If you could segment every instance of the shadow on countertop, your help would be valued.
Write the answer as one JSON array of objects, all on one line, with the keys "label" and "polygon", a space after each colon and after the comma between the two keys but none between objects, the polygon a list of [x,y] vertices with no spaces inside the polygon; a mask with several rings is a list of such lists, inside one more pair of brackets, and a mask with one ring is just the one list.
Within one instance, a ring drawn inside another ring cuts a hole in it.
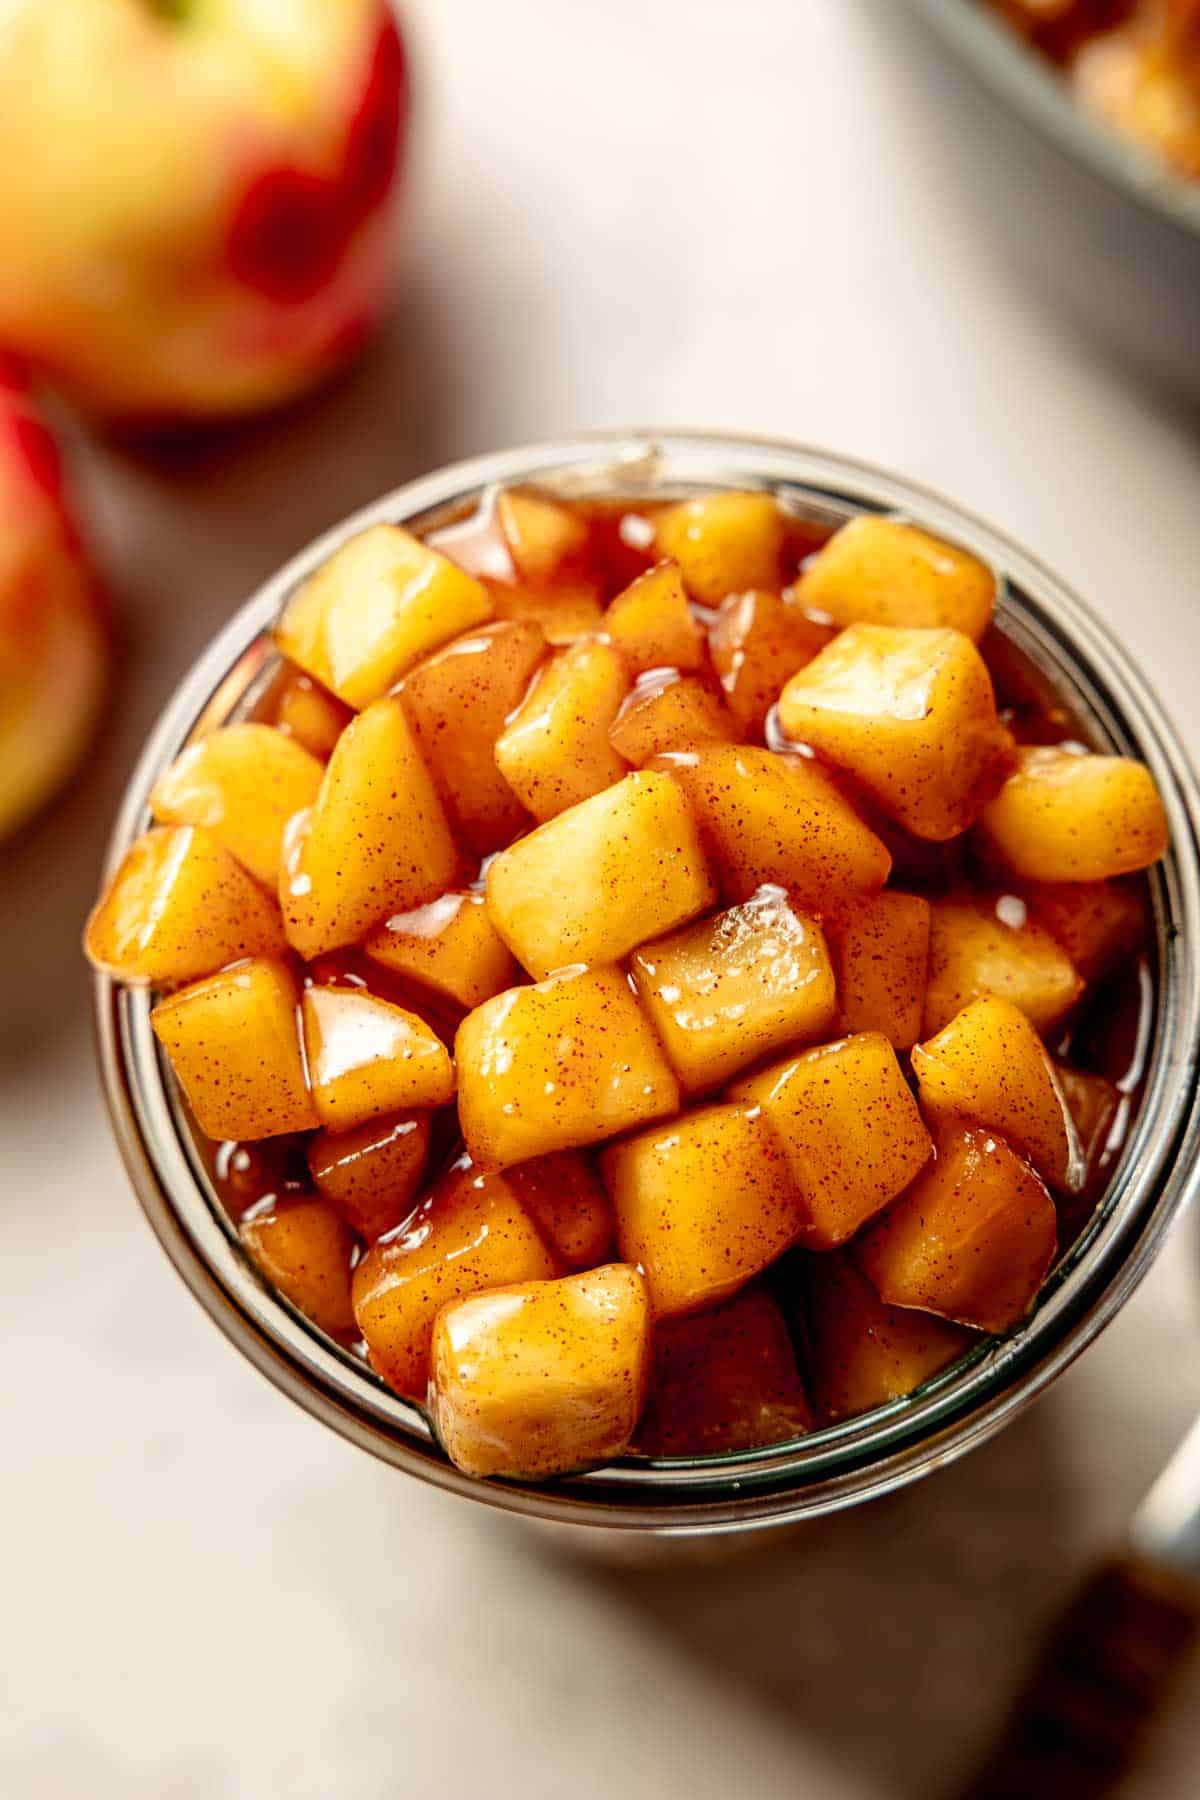
[{"label": "shadow on countertop", "polygon": [[613,1604],[629,1609],[720,1683],[729,1683],[895,1800],[951,1800],[998,1725],[1040,1630],[1067,1596],[1087,1549],[1079,1541],[1077,1494],[1058,1453],[1053,1400],[1030,1411],[999,1438],[956,1465],[887,1499],[790,1529],[716,1540],[627,1540],[510,1528],[511,1552],[551,1560]]}]

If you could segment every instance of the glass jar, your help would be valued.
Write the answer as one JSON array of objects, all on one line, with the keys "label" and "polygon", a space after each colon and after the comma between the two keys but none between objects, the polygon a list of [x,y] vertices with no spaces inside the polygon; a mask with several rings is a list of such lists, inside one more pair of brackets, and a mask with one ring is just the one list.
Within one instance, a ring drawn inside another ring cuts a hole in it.
[{"label": "glass jar", "polygon": [[380,520],[426,529],[461,512],[493,484],[535,483],[566,495],[676,496],[725,488],[766,488],[804,516],[834,525],[857,511],[900,513],[989,562],[999,576],[998,624],[1045,674],[1097,746],[1128,753],[1147,762],[1164,797],[1173,842],[1166,860],[1149,874],[1159,979],[1145,1037],[1143,1098],[1103,1201],[1046,1283],[1022,1327],[981,1346],[911,1396],[793,1441],[756,1451],[670,1462],[629,1457],[602,1470],[547,1485],[473,1481],[447,1463],[421,1413],[386,1387],[359,1357],[328,1340],[265,1283],[243,1251],[206,1173],[149,1024],[150,997],[96,977],[95,1006],[103,1081],[120,1147],[144,1210],[179,1273],[224,1331],[276,1384],[319,1419],[397,1468],[485,1504],[543,1520],[676,1535],[719,1532],[793,1522],[883,1494],[958,1457],[996,1432],[1034,1399],[1116,1314],[1138,1284],[1197,1184],[1200,896],[1197,838],[1200,792],[1181,743],[1145,681],[1097,618],[1043,566],[990,528],[925,490],[869,467],[784,443],[721,436],[608,434],[485,456],[407,484],[305,549],[240,610],[181,685],[145,748],[121,810],[110,851],[113,864],[148,822],[147,798],[155,778],[193,737],[245,712],[278,666],[268,628],[291,591],[351,535]]}]

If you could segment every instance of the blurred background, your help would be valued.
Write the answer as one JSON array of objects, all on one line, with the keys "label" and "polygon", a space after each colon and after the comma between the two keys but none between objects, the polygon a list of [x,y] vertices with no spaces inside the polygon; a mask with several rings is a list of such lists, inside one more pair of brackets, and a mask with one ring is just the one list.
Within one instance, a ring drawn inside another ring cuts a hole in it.
[{"label": "blurred background", "polygon": [[[1106,187],[1003,103],[899,0],[666,0],[549,8],[529,0],[411,0],[401,13],[414,103],[398,213],[383,206],[394,61],[356,99],[365,150],[344,176],[371,266],[326,268],[258,267],[259,293],[323,307],[336,281],[350,297],[314,324],[313,373],[367,330],[383,265],[400,260],[396,307],[340,380],[264,421],[189,433],[156,392],[152,313],[110,348],[88,330],[69,385],[112,414],[126,380],[133,407],[175,427],[169,441],[105,429],[53,398],[47,404],[114,626],[115,678],[106,723],[57,803],[0,849],[0,1074],[4,1223],[0,1277],[10,1374],[4,1385],[0,1793],[40,1800],[378,1795],[757,1794],[919,1800],[952,1793],[989,1738],[1046,1619],[1123,1522],[1200,1404],[1198,1247],[1187,1223],[1121,1320],[1033,1412],[968,1461],[892,1499],[769,1542],[648,1554],[506,1521],[403,1480],[308,1421],[231,1349],[188,1299],[141,1219],[111,1143],[93,1068],[86,976],[76,947],[114,809],[145,731],[195,655],[242,598],[307,539],[391,486],[459,456],[593,426],[690,425],[778,435],[869,459],[942,489],[1036,551],[1080,590],[1123,638],[1187,732],[1194,718],[1200,303],[1196,237]],[[120,121],[156,72],[123,54],[111,84],[98,51],[122,3],[41,3],[95,38],[77,53],[78,118],[38,119],[17,4],[0,10],[0,244],[29,244],[39,179],[66,204],[95,110]],[[1195,1794],[1200,1669],[1193,1666],[1137,1780],[1147,1800]],[[55,480],[21,375],[3,368],[28,467],[56,520]],[[53,287],[57,265],[10,257],[0,281],[0,331]],[[202,114],[166,92],[163,183],[178,188]],[[315,197],[269,169],[258,249]],[[59,536],[47,583],[90,618],[72,539]],[[114,182],[145,153],[130,122],[110,139]],[[181,227],[175,241],[194,291],[204,248]],[[221,16],[272,12],[265,0],[222,0]],[[179,343],[208,368],[209,348],[184,320]],[[70,303],[60,295],[49,329],[70,341]],[[21,131],[36,179],[10,156]],[[64,717],[61,687],[41,718]]]}]

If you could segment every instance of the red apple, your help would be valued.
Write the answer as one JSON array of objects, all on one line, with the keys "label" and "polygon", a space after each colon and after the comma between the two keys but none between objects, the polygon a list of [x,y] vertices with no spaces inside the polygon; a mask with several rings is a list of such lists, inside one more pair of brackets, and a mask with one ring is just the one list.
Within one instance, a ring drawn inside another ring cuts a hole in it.
[{"label": "red apple", "polygon": [[66,506],[58,447],[35,408],[22,373],[7,360],[0,361],[0,838],[24,822],[69,774],[89,742],[106,693],[109,656],[106,616]]},{"label": "red apple", "polygon": [[401,36],[385,0],[6,0],[0,39],[0,166],[10,172],[0,191],[0,337],[88,408],[124,423],[158,425],[226,417],[278,405],[327,375],[363,341],[386,305],[393,272],[392,208],[407,125],[408,81]]}]

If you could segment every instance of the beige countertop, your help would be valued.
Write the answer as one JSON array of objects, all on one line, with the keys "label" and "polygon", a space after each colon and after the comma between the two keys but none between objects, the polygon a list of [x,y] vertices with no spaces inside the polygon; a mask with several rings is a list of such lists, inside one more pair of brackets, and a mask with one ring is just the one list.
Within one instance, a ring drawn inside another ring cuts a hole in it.
[{"label": "beige countertop", "polygon": [[[236,1355],[187,1296],[142,1222],[111,1146],[97,1091],[76,936],[117,792],[147,723],[215,625],[286,552],[398,479],[456,456],[589,425],[653,422],[733,427],[791,436],[892,465],[945,490],[1041,552],[1121,631],[1179,717],[1193,719],[1200,515],[1195,418],[1112,363],[1017,276],[989,196],[1004,188],[1010,137],[884,0],[594,1],[570,7],[446,0],[415,9],[422,104],[408,295],[387,342],[345,385],[294,417],[172,462],[95,449],[86,472],[95,526],[124,619],[128,651],[114,730],[62,809],[0,861],[0,1124],[4,1143],[2,1295],[7,1372],[0,1444],[0,1791],[16,1800],[299,1800],[462,1797],[813,1795],[814,1800],[925,1800],[949,1793],[996,1720],[1040,1622],[1121,1523],[1200,1403],[1196,1243],[1184,1229],[1124,1316],[1045,1401],[983,1452],[900,1496],[730,1556],[683,1549],[652,1563],[524,1528],[401,1479],[311,1423]],[[1198,1667],[1132,1790],[1144,1800],[1180,1800],[1196,1791]]]}]

